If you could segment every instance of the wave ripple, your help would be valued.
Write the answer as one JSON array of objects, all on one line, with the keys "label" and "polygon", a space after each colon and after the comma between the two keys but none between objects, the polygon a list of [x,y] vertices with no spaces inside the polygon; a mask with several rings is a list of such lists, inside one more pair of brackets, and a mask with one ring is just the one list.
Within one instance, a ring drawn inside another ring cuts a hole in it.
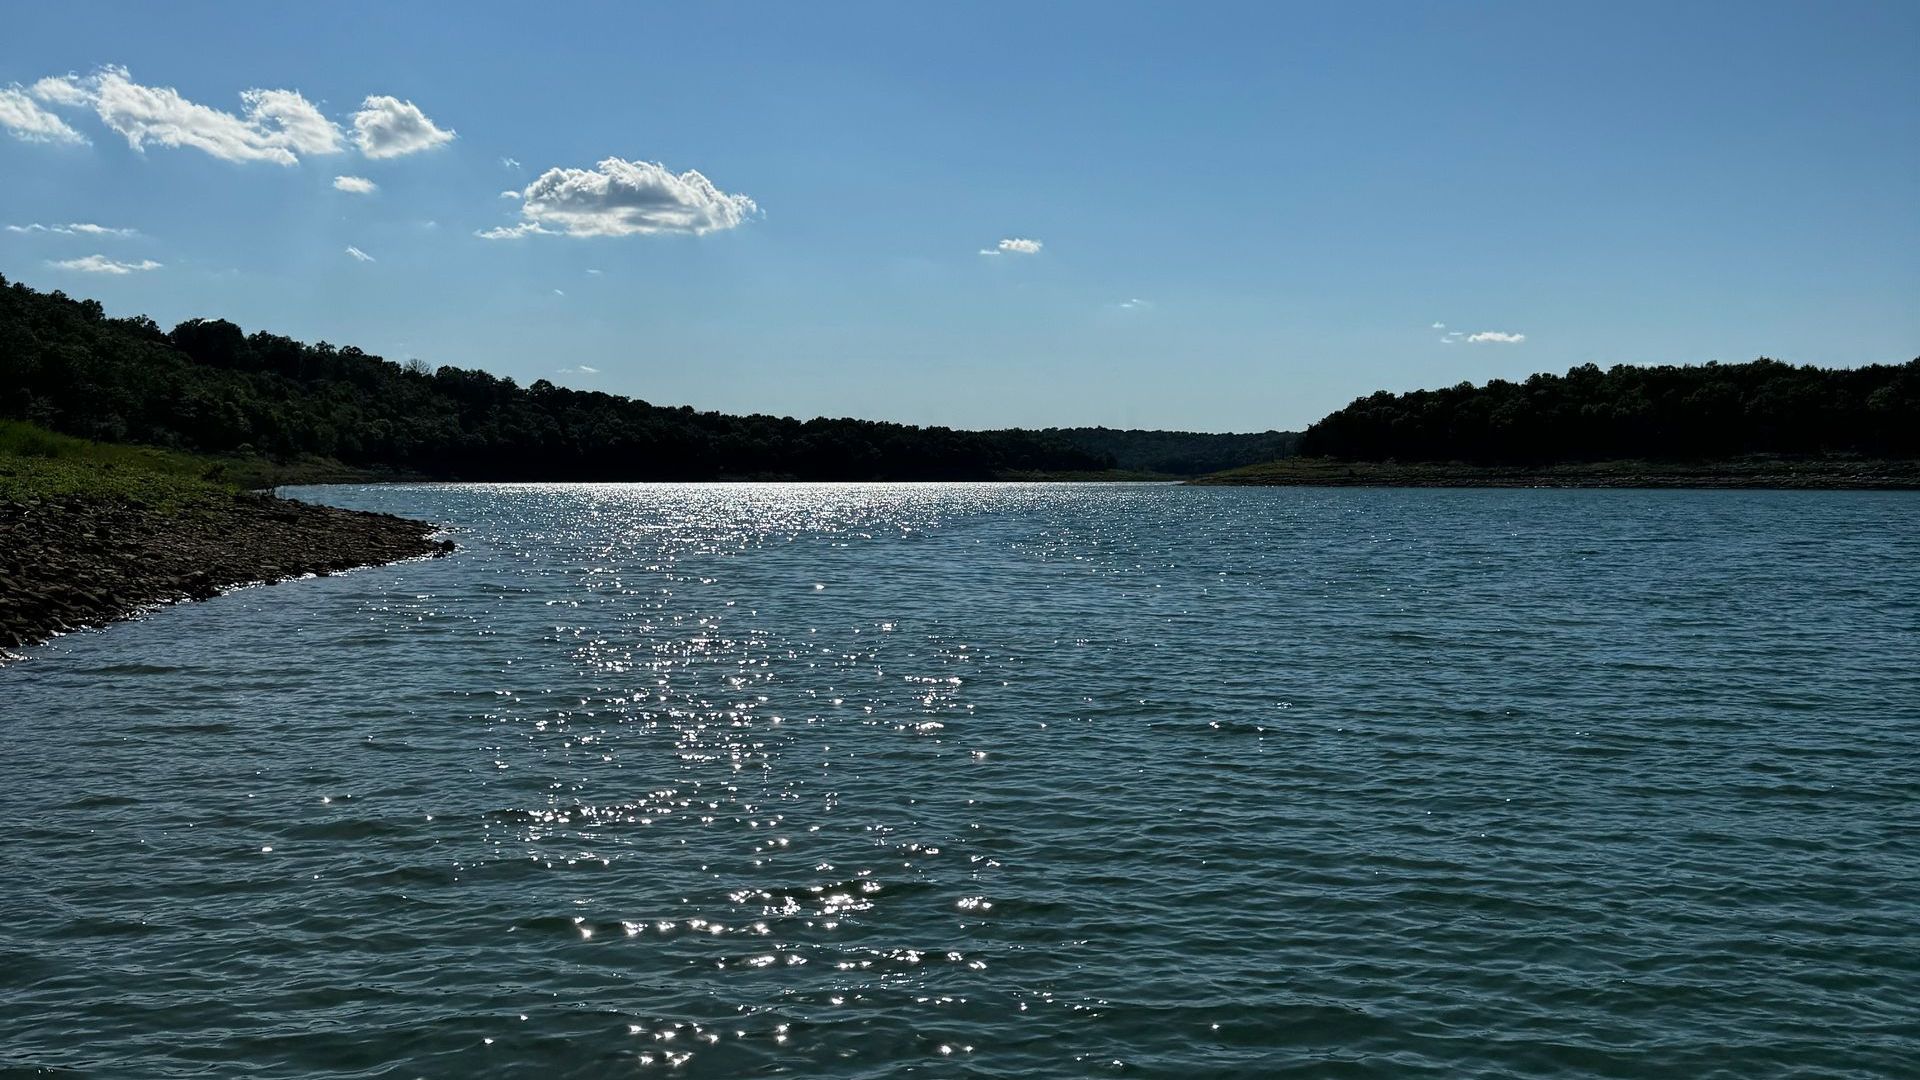
[{"label": "wave ripple", "polygon": [[744,1075],[1522,1077],[1893,1077],[1919,1061],[1920,954],[1911,947],[1920,909],[1920,534],[1909,527],[1920,498],[1894,493],[1192,489],[1148,485],[428,486],[310,489],[307,498],[449,522],[462,546],[456,557],[242,593],[48,644],[0,673],[0,807],[9,825],[0,844],[1,1073],[163,1077]]}]

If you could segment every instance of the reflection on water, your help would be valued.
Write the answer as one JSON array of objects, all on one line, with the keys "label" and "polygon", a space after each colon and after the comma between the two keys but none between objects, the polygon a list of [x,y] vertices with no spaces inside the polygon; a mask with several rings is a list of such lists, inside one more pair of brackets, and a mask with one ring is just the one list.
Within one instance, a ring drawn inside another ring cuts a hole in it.
[{"label": "reflection on water", "polygon": [[457,557],[255,590],[51,644],[0,675],[3,925],[0,929],[1,1071],[39,1066],[102,1075],[902,1075],[1748,1076],[1789,1071],[1885,1077],[1920,1059],[1910,1002],[1920,998],[1920,770],[1920,575],[1912,495],[1777,493],[1226,491],[1137,485],[330,487],[308,497],[447,521],[464,547]]}]

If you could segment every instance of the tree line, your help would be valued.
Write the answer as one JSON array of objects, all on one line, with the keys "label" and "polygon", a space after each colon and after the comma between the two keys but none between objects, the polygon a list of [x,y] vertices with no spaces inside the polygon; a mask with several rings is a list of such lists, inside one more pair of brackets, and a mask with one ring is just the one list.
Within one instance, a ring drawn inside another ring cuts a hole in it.
[{"label": "tree line", "polygon": [[1119,469],[1179,476],[1196,476],[1290,456],[1297,452],[1300,432],[1272,430],[1256,433],[1203,433],[1155,430],[1128,430],[1097,427],[1045,428],[1036,433],[1096,453],[1110,455]]},{"label": "tree line", "polygon": [[260,455],[285,460],[307,455],[443,478],[509,480],[700,480],[726,478],[953,480],[1031,473],[1092,472],[1121,468],[1184,472],[1202,470],[1240,453],[1240,465],[1262,459],[1268,447],[1259,437],[1095,429],[970,431],[859,420],[726,415],[558,386],[543,378],[525,387],[481,370],[394,363],[351,346],[308,344],[267,332],[248,333],[225,319],[191,319],[165,331],[148,317],[110,318],[97,301],[41,292],[0,277],[0,417],[28,420],[74,436],[218,454]]},{"label": "tree line", "polygon": [[1765,358],[1746,363],[1687,366],[1579,366],[1562,375],[1536,374],[1521,382],[1502,380],[1397,394],[1382,391],[1359,399],[1310,426],[1299,443],[1302,454],[1352,460],[1528,465],[1618,459],[1702,460],[1760,454],[1807,455],[1838,453],[1907,458],[1920,456],[1920,362],[1841,369],[1795,366]]},{"label": "tree line", "polygon": [[27,420],[69,435],[213,454],[259,455],[285,461],[305,456],[441,478],[484,480],[698,480],[738,478],[950,480],[1118,469],[1188,477],[1300,454],[1340,459],[1526,464],[1634,458],[1694,460],[1762,453],[1920,457],[1920,362],[1834,370],[1761,359],[1750,363],[1651,367],[1582,365],[1564,374],[1362,397],[1301,432],[1222,434],[1089,428],[971,431],[860,420],[723,414],[562,387],[542,378],[527,386],[475,369],[392,362],[354,347],[310,344],[218,319],[190,319],[166,331],[147,317],[113,318],[97,303],[0,279],[0,418]]}]

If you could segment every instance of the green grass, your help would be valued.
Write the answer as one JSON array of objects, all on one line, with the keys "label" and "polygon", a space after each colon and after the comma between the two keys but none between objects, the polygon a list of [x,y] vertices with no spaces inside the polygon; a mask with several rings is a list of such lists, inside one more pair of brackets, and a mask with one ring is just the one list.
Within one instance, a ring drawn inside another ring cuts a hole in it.
[{"label": "green grass", "polygon": [[22,421],[0,421],[0,502],[28,502],[41,499],[75,496],[120,499],[170,510],[231,497],[235,486],[225,478],[226,466],[218,460],[165,450],[103,443],[61,435]]},{"label": "green grass", "polygon": [[312,483],[361,482],[394,477],[356,469],[331,460],[309,457],[290,462],[276,462],[262,457],[210,456],[150,447],[99,442],[60,434],[27,422],[0,419],[0,499],[31,491],[46,494],[95,494],[172,504],[196,491],[204,498],[208,493]]},{"label": "green grass", "polygon": [[24,503],[70,496],[116,499],[171,510],[232,499],[235,489],[191,477],[95,463],[0,455],[0,503]]},{"label": "green grass", "polygon": [[169,475],[192,476],[198,479],[217,479],[225,464],[217,459],[155,448],[96,442],[60,434],[23,421],[0,420],[0,456],[38,459],[71,463],[84,463],[105,468],[138,470]]}]

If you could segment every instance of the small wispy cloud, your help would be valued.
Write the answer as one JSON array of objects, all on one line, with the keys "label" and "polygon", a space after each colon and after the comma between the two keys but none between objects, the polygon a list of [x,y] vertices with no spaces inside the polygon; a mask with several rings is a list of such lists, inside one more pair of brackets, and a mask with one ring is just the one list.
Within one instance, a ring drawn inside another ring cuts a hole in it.
[{"label": "small wispy cloud", "polygon": [[20,141],[48,143],[87,144],[89,140],[53,113],[43,108],[19,85],[0,87],[0,127]]},{"label": "small wispy cloud", "polygon": [[378,190],[378,184],[364,177],[342,175],[334,178],[331,185],[337,190],[355,194],[370,194]]},{"label": "small wispy cloud", "polygon": [[567,294],[564,291],[558,288],[554,288],[552,291],[554,295],[563,297]]},{"label": "small wispy cloud", "polygon": [[996,256],[1005,254],[1034,255],[1040,253],[1044,245],[1042,241],[1026,238],[1002,238],[994,248],[982,248],[978,254],[989,256]]},{"label": "small wispy cloud", "polygon": [[439,127],[411,102],[385,95],[373,95],[365,98],[361,109],[351,116],[355,143],[366,157],[379,159],[407,155],[438,146],[455,139],[455,132]]},{"label": "small wispy cloud", "polygon": [[112,236],[117,237],[132,237],[138,235],[137,230],[130,228],[113,228],[90,223],[46,224],[35,223],[26,225],[5,225],[6,231],[17,233],[48,233],[70,235]]},{"label": "small wispy cloud", "polygon": [[504,190],[499,193],[500,198],[505,199],[518,200],[522,198],[522,193],[517,190]]},{"label": "small wispy cloud", "polygon": [[1482,331],[1469,334],[1458,330],[1448,330],[1446,322],[1436,321],[1431,324],[1430,329],[1443,332],[1438,339],[1441,344],[1451,345],[1463,342],[1473,344],[1520,344],[1527,340],[1526,334],[1502,331]]},{"label": "small wispy cloud", "polygon": [[511,169],[517,169],[521,167],[521,162],[510,156],[503,156],[500,160],[503,167]]},{"label": "small wispy cloud", "polygon": [[582,364],[571,367],[559,369],[556,373],[561,374],[596,375],[600,372],[600,369]]},{"label": "small wispy cloud", "polygon": [[42,101],[61,106],[83,106],[90,102],[89,92],[77,74],[70,73],[64,76],[46,77],[38,80],[28,89],[32,96]]},{"label": "small wispy cloud", "polygon": [[600,276],[604,273],[601,269],[595,268],[589,268],[585,270],[586,275],[596,276]]},{"label": "small wispy cloud", "polygon": [[128,262],[111,259],[103,255],[96,254],[75,259],[52,261],[48,264],[56,268],[91,273],[122,275],[159,269],[163,264],[149,259],[136,262]]},{"label": "small wispy cloud", "polygon": [[1118,310],[1132,311],[1148,309],[1153,306],[1151,301],[1139,298],[1130,298],[1114,305]]},{"label": "small wispy cloud", "polygon": [[350,245],[345,248],[345,253],[357,261],[366,262],[371,262],[376,261],[374,257],[355,246]]},{"label": "small wispy cloud", "polygon": [[483,230],[477,230],[474,235],[482,239],[491,240],[517,239],[530,235],[548,235],[550,231],[535,223],[524,223],[511,226],[499,226]]}]

